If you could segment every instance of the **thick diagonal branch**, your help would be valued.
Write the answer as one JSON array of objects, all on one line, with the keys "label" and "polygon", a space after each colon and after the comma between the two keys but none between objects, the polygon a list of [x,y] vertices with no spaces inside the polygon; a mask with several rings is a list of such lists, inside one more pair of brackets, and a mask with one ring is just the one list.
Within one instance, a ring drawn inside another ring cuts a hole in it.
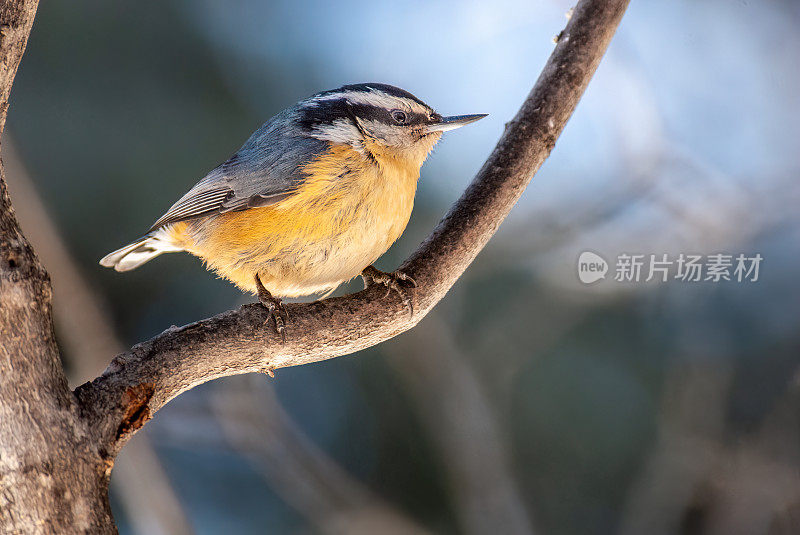
[{"label": "thick diagonal branch", "polygon": [[413,317],[397,296],[384,297],[385,292],[375,287],[356,294],[315,303],[287,305],[290,321],[285,344],[265,326],[266,312],[260,305],[249,305],[179,328],[172,328],[116,357],[104,374],[76,390],[88,418],[112,453],[155,412],[172,398],[198,384],[223,376],[304,364],[349,354],[379,343],[412,328],[440,301],[500,226],[531,179],[548,156],[591,79],[624,13],[628,0],[584,0],[579,3],[534,88],[469,187],[431,235],[401,267],[418,282],[417,288],[407,290],[413,302]]}]

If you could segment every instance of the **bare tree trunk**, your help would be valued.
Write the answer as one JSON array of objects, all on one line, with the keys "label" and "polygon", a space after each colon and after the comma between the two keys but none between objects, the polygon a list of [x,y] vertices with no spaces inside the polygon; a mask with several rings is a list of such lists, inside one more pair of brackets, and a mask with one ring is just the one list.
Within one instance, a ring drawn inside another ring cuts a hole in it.
[{"label": "bare tree trunk", "polygon": [[55,341],[51,316],[49,278],[23,236],[19,233],[4,182],[0,182],[0,304],[0,397],[0,527],[5,532],[108,532],[114,531],[107,493],[110,464],[105,464],[79,413],[79,407],[67,385]]},{"label": "bare tree trunk", "polygon": [[[29,240],[35,247],[39,258],[48,268],[54,290],[53,314],[69,384],[76,385],[102,372],[108,361],[108,356],[118,354],[125,350],[111,325],[111,321],[98,297],[81,274],[59,232],[58,228],[48,213],[10,138],[11,132],[5,132],[3,144],[3,161],[6,172],[6,183],[13,198],[19,224]],[[191,525],[147,435],[140,434],[127,444],[122,454],[116,458],[111,488],[129,519],[134,532],[147,535],[177,535],[193,533]]]},{"label": "bare tree trunk", "polygon": [[[102,376],[70,392],[53,333],[51,285],[47,274],[18,226],[0,164],[0,531],[14,533],[115,533],[108,501],[108,482],[115,455],[131,436],[146,423],[154,412],[183,391],[218,377],[296,365],[344,355],[369,347],[410,329],[438,303],[496,231],[555,144],[589,82],[624,13],[628,0],[581,0],[536,85],[474,181],[430,237],[402,266],[420,285],[409,291],[415,312],[412,317],[397,297],[384,299],[378,287],[318,303],[289,305],[292,330],[284,345],[264,326],[264,307],[248,306],[178,329],[171,329],[117,357]],[[0,138],[5,122],[11,88],[35,16],[38,0],[0,0]]]},{"label": "bare tree trunk", "polygon": [[[115,532],[107,493],[110,464],[105,463],[80,414],[80,409],[67,385],[53,331],[50,282],[47,274],[19,229],[5,183],[4,171],[0,165],[0,320],[0,486],[0,527],[5,532]],[[5,124],[11,87],[30,32],[38,2],[30,1],[5,1],[0,6],[0,135]]]}]

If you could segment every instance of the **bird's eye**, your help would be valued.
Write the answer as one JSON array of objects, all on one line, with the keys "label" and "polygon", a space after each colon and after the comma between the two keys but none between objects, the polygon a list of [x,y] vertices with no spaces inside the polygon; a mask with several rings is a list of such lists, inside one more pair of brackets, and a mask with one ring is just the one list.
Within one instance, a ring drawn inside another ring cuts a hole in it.
[{"label": "bird's eye", "polygon": [[393,110],[391,113],[392,119],[398,124],[405,124],[407,120],[407,114],[404,112],[400,110]]}]

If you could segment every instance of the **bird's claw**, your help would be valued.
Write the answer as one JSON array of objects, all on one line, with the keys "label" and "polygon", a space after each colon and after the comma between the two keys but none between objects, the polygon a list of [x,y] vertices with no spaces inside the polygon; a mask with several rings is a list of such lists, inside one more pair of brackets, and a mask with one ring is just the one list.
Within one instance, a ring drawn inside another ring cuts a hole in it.
[{"label": "bird's claw", "polygon": [[392,291],[396,292],[400,297],[404,306],[408,308],[412,316],[413,314],[413,304],[403,284],[413,287],[417,287],[416,281],[410,276],[399,270],[394,272],[388,273],[378,270],[372,266],[368,266],[361,274],[365,287],[368,288],[374,284],[381,284],[385,286],[387,290],[383,298],[388,297]]},{"label": "bird's claw", "polygon": [[280,299],[274,297],[262,284],[257,274],[255,278],[258,292],[259,302],[268,310],[268,316],[263,325],[269,324],[270,320],[274,321],[276,331],[281,337],[282,343],[286,342],[285,326],[288,321],[288,314],[285,307]]},{"label": "bird's claw", "polygon": [[288,314],[282,302],[276,300],[277,302],[259,299],[261,303],[268,311],[268,316],[263,325],[269,324],[271,320],[274,321],[276,331],[281,337],[282,343],[286,342],[285,328],[288,321]]}]

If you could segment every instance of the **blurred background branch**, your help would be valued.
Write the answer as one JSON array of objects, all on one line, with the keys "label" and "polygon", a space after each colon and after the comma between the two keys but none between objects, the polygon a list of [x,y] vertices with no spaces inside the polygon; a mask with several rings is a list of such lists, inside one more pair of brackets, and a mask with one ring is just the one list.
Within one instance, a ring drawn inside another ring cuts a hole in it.
[{"label": "blurred background branch", "polygon": [[382,533],[391,535],[427,533],[365,488],[334,463],[294,426],[282,409],[265,377],[250,375],[226,379],[221,387],[216,389],[212,401],[212,408],[227,438],[235,449],[248,457],[263,473],[286,502],[306,516],[320,533],[363,535]]},{"label": "blurred background branch", "polygon": [[416,337],[400,337],[388,344],[384,350],[392,367],[399,375],[426,429],[438,446],[439,454],[445,466],[450,490],[454,497],[462,533],[481,535],[496,530],[503,533],[525,534],[533,532],[529,514],[519,494],[508,456],[508,441],[474,371],[459,350],[447,324],[442,320],[438,312],[434,312],[417,326]]}]

